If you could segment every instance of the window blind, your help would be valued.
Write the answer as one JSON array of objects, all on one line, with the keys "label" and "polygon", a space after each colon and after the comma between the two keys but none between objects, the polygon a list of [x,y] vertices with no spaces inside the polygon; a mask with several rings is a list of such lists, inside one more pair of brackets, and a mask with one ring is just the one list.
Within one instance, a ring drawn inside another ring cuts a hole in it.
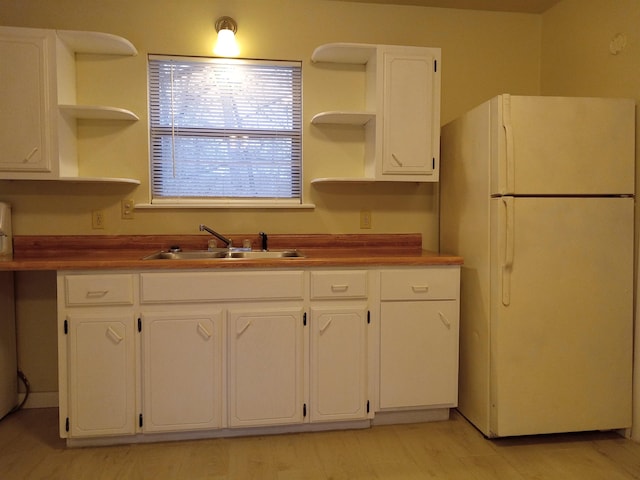
[{"label": "window blind", "polygon": [[152,202],[173,199],[301,199],[301,142],[301,62],[284,62],[159,56],[149,55],[149,95]]}]

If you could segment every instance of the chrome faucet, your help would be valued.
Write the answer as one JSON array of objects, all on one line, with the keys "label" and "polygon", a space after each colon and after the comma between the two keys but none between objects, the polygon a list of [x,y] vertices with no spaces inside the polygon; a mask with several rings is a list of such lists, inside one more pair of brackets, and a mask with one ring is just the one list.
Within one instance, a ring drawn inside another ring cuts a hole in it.
[{"label": "chrome faucet", "polygon": [[201,231],[205,231],[209,233],[223,242],[224,242],[226,247],[230,249],[231,247],[232,249],[232,240],[223,236],[212,229],[203,224],[199,224],[199,230]]}]

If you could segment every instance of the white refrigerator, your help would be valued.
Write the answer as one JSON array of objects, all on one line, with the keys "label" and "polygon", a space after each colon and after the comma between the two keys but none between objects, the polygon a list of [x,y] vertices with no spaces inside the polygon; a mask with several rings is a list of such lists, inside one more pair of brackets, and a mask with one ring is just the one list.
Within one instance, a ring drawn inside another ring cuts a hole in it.
[{"label": "white refrigerator", "polygon": [[633,314],[635,101],[624,99],[548,97],[500,95],[442,127],[440,202],[440,251],[462,255],[459,396],[459,411],[487,437],[626,428],[631,426]]}]

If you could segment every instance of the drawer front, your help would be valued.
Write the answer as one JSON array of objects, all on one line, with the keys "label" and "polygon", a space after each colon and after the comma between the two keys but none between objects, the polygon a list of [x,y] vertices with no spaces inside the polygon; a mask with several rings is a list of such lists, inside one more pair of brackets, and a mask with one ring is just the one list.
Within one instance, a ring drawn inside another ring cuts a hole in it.
[{"label": "drawer front", "polygon": [[273,299],[292,300],[303,298],[303,271],[283,272],[261,272],[226,272],[222,273],[208,272],[141,273],[140,278],[140,294],[142,303],[158,303],[220,300],[224,301]]},{"label": "drawer front", "polygon": [[65,291],[65,302],[67,306],[106,305],[132,305],[134,300],[133,287],[133,276],[128,274],[120,275],[68,275],[64,277]]},{"label": "drawer front", "polygon": [[381,300],[425,300],[448,299],[458,299],[460,284],[460,268],[456,266],[448,266],[446,267],[435,267],[420,269],[390,270],[381,272]]},{"label": "drawer front", "polygon": [[328,271],[326,272],[311,272],[310,282],[311,288],[311,299],[342,298],[367,298],[367,271]]}]

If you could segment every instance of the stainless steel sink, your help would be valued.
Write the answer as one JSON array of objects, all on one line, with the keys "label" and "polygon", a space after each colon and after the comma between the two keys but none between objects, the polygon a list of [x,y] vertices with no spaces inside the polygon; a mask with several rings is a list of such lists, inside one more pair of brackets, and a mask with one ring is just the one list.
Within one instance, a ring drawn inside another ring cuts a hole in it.
[{"label": "stainless steel sink", "polygon": [[280,250],[258,251],[244,251],[224,250],[208,251],[205,250],[201,251],[179,251],[175,252],[169,251],[161,251],[142,258],[145,260],[157,260],[161,259],[176,260],[222,260],[245,259],[265,259],[288,258],[304,258],[304,255],[296,250]]}]

